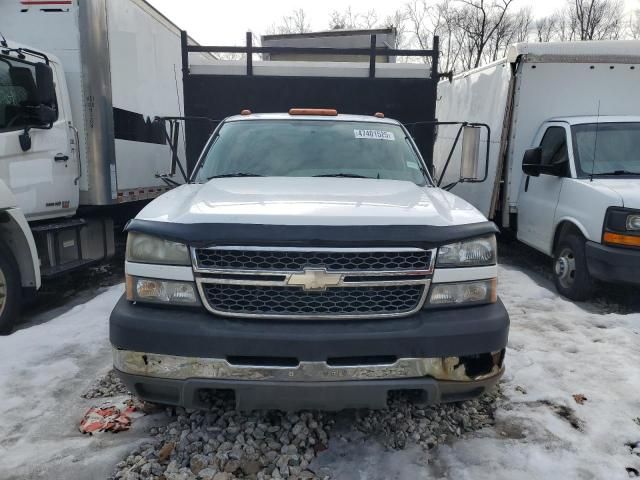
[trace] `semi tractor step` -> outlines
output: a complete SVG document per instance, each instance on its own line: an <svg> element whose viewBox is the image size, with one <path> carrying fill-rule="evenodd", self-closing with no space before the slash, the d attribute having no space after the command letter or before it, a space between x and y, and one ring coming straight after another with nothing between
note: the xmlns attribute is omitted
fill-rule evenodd
<svg viewBox="0 0 640 480"><path fill-rule="evenodd" d="M87 225L87 220L80 218L76 218L74 219L69 219L50 223L38 224L32 226L31 229L34 234L39 233L58 231L63 230L77 228L82 226Z"/></svg>
<svg viewBox="0 0 640 480"><path fill-rule="evenodd" d="M81 259L69 262L60 265L47 267L41 267L41 278L51 278L71 271L80 269L96 263L100 261L100 259L88 259L84 260Z"/></svg>
<svg viewBox="0 0 640 480"><path fill-rule="evenodd" d="M77 218L33 225L32 228L40 262L41 277L51 277L84 267L88 265L113 256L114 252L114 244L113 221L108 218Z"/></svg>

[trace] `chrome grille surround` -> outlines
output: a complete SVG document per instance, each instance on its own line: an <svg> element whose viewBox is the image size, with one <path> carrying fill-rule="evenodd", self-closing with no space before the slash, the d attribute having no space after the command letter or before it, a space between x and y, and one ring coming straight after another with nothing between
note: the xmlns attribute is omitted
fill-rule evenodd
<svg viewBox="0 0 640 480"><path fill-rule="evenodd" d="M210 312L220 316L251 318L303 319L343 319L395 317L411 315L421 309L427 297L436 258L436 249L428 250L414 248L338 248L217 246L203 249L191 248L192 261L199 293L203 303ZM247 251L255 258L260 258L264 252L274 252L261 258L274 258L278 268L271 268L264 262L251 264L257 268L246 268L245 262L228 263L234 254L247 259ZM352 258L373 258L375 263L376 257L385 259L380 266L387 267L379 270L356 265ZM213 291L225 292L225 299L233 299L233 308L213 304L208 295ZM205 255L209 260L219 253L228 262L224 267L203 265L199 258ZM343 268L329 268L315 260L309 264L304 264L305 255L312 259L325 258L331 267L338 267L335 258L343 261ZM356 288L372 298L359 298L356 306L344 303L355 298ZM274 310L275 295L285 304L292 306L291 311L281 306ZM295 264L282 265L282 258L295 258ZM247 309L242 308L242 295L247 295ZM260 298L264 301L265 311L256 306ZM399 286L412 286L407 291L398 293ZM390 262L388 258L397 258L400 268ZM238 286L237 295L227 287ZM266 292L274 297L274 301L264 296ZM295 291L300 292L299 298L295 299ZM407 268L414 264L422 268ZM368 302L372 307L367 310Z"/></svg>

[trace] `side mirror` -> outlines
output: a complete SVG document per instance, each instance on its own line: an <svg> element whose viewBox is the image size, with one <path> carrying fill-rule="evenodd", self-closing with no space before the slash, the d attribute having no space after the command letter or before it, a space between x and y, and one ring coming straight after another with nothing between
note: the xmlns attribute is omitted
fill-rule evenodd
<svg viewBox="0 0 640 480"><path fill-rule="evenodd" d="M481 127L473 126L465 126L463 128L461 161L460 166L460 181L476 181L480 180L479 175L480 151L480 147Z"/></svg>
<svg viewBox="0 0 640 480"><path fill-rule="evenodd" d="M37 94L37 103L51 107L55 104L55 84L53 78L53 72L51 66L41 62L35 64L35 70Z"/></svg>
<svg viewBox="0 0 640 480"><path fill-rule="evenodd" d="M526 150L523 158L522 167L523 172L527 175L536 177L540 175L541 171L542 149L540 147Z"/></svg>

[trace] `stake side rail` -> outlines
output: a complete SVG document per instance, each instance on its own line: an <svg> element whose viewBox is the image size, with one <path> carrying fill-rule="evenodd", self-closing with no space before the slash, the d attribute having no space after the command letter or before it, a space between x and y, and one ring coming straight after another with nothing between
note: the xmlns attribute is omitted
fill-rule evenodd
<svg viewBox="0 0 640 480"><path fill-rule="evenodd" d="M246 55L246 71L248 76L253 75L253 54L294 54L317 55L352 56L361 56L369 58L369 78L375 78L376 68L376 61L378 56L392 56L429 57L431 66L431 78L437 81L441 75L438 71L439 45L439 36L434 36L432 49L391 49L376 45L377 39L375 33L370 36L371 40L369 48L342 48L320 47L288 47L280 46L261 47L253 46L252 33L246 32L246 46L225 46L189 45L186 31L181 31L182 55L182 65L183 75L187 76L189 72L188 53L238 53Z"/></svg>

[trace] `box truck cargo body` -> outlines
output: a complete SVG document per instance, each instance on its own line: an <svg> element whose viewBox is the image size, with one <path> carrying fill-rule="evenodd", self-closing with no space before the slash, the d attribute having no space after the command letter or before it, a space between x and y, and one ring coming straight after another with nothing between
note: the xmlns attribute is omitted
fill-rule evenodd
<svg viewBox="0 0 640 480"><path fill-rule="evenodd" d="M637 152L640 147L640 96L635 94L640 76L640 41L602 41L513 45L503 59L483 67L461 74L439 84L437 115L439 122L462 119L489 124L491 129L487 179L484 183L457 183L461 147L457 145L442 183L453 185L451 191L468 200L504 228L516 232L519 240L553 257L556 282L560 291L571 298L585 299L591 291L593 278L631 283L640 283L640 227L635 228L636 217L640 226L640 164ZM436 170L442 173L448 153L454 144L455 128L440 125L434 152ZM611 219L624 209L623 227ZM486 135L481 141L486 146Z"/></svg>

